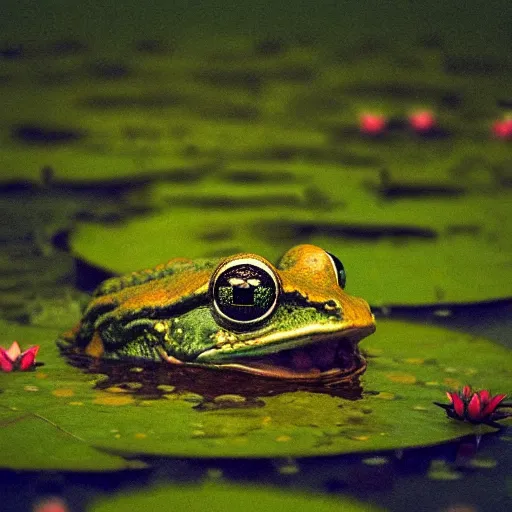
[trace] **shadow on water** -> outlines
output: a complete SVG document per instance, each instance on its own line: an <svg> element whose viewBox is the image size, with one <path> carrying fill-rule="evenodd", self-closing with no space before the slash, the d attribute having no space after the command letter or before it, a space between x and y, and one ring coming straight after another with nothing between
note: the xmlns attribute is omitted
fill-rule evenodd
<svg viewBox="0 0 512 512"><path fill-rule="evenodd" d="M254 407L265 406L259 398L295 391L305 391L326 394L350 400L362 399L362 389L358 375L354 376L351 380L329 385L321 384L299 383L251 375L231 370L174 366L170 367L161 363L146 363L142 367L135 362L113 361L101 359L92 359L85 356L67 354L66 358L70 364L81 369L90 374L100 374L104 376L95 382L95 389L107 391L112 388L126 392L145 400L158 399L170 394L193 394L198 396L197 410L209 410L213 408L240 407Z"/></svg>

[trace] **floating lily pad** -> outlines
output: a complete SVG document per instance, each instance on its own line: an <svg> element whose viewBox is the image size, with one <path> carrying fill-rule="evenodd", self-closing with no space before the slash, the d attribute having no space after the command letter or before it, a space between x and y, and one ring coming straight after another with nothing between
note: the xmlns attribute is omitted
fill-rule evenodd
<svg viewBox="0 0 512 512"><path fill-rule="evenodd" d="M116 367L111 367L109 376L87 373L67 363L55 347L53 331L2 323L2 346L17 338L22 347L37 343L41 345L37 360L43 364L33 372L0 373L2 422L11 447L22 446L31 438L29 432L38 423L38 450L5 451L0 463L3 467L89 469L95 465L107 468L123 466L120 458L96 452L99 448L122 455L146 454L191 457L243 457L310 456L402 448L440 443L472 433L486 433L494 429L449 419L433 402L445 400L444 391L469 383L476 388L487 388L494 392L510 392L512 355L509 350L483 339L460 334L443 329L391 321L380 321L376 333L361 343L368 357L368 369L361 382L364 391L361 400L348 400L336 395L336 390L304 388L298 391L292 386L275 395L277 387L270 382L268 392L254 383L248 387L262 390L259 397L243 399L243 389L226 390L231 378L222 372L204 370L204 389L175 385L172 373L165 373L165 382L158 382L156 368L134 367L115 382ZM154 394L149 396L148 385L154 377ZM228 392L237 392L236 399L225 399ZM223 399L211 400L215 394L224 395ZM67 449L76 444L81 450ZM88 451L88 460L80 450Z"/></svg>
<svg viewBox="0 0 512 512"><path fill-rule="evenodd" d="M141 464L130 463L121 457L98 450L90 446L81 439L66 431L39 414L1 409L0 414L0 426L2 433L2 439L5 444L0 461L0 467L21 470L31 470L42 469L46 470L95 471L112 471L145 466ZM37 392L35 386L33 390L26 388L25 393Z"/></svg>
<svg viewBox="0 0 512 512"><path fill-rule="evenodd" d="M509 254L512 244L506 228L511 220L504 208L498 207L491 219L491 202L486 201L488 223L481 225L468 220L456 205L450 208L441 208L441 212L452 212L456 217L436 216L436 205L418 210L419 221L403 208L394 221L390 214L385 221L378 221L376 209L367 220L355 211L339 209L324 212L304 211L293 212L285 208L264 209L259 212L233 209L197 210L177 207L164 213L137 219L119 226L106 226L95 224L82 224L72 236L71 243L75 255L95 265L117 273L122 273L151 267L175 257L208 257L233 254L237 252L255 252L275 261L291 246L301 243L314 243L337 255L347 268L349 293L362 296L373 305L407 305L474 302L511 297L512 278ZM462 212L470 208L469 204L460 206Z"/></svg>
<svg viewBox="0 0 512 512"><path fill-rule="evenodd" d="M91 506L90 512L106 512L114 509L119 512L137 509L156 510L162 509L181 508L185 502L190 512L204 511L205 507L212 512L224 512L241 510L262 512L279 510L284 512L300 510L309 510L313 509L319 512L337 512L341 510L348 512L378 512L381 508L343 496L338 496L331 498L313 494L292 493L267 487L245 487L220 483L207 483L202 485L193 485L181 486L171 485L156 487L140 492L135 492L112 498L101 500Z"/></svg>
<svg viewBox="0 0 512 512"><path fill-rule="evenodd" d="M67 430L57 422L52 421L44 412L44 407L35 407L21 403L19 407L10 401L13 395L18 395L18 399L24 396L30 402L50 405L46 396L49 391L48 384L56 389L70 381L86 381L87 377L64 365L55 358L35 371L12 373L0 373L0 427L4 444L0 457L0 467L27 470L43 469L48 470L111 471L139 467L143 467L141 463L128 462L121 457L97 450L77 435ZM56 331L51 329L23 327L1 321L0 345L7 348L13 340L18 340L25 349L30 345L40 344L46 353L43 360L50 361L46 356L51 351Z"/></svg>

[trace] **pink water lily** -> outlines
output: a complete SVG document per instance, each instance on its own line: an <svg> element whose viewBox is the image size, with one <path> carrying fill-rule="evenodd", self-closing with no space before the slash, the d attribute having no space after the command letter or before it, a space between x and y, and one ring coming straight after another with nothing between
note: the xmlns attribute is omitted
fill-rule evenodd
<svg viewBox="0 0 512 512"><path fill-rule="evenodd" d="M497 427L501 427L496 421L507 417L512 416L512 412L500 411L496 410L501 407L512 407L512 404L503 402L507 395L505 394L499 394L492 396L488 390L472 391L471 387L466 385L460 392L446 392L450 404L434 403L446 410L449 417L463 421L465 420L475 424L484 423Z"/></svg>
<svg viewBox="0 0 512 512"><path fill-rule="evenodd" d="M40 346L33 346L22 352L17 341L14 341L8 349L0 348L0 371L9 372L17 370L26 371L32 368L35 364L35 359Z"/></svg>
<svg viewBox="0 0 512 512"><path fill-rule="evenodd" d="M386 129L387 125L387 121L386 117L380 114L368 113L364 113L360 116L359 123L360 130L363 134L373 136L382 135Z"/></svg>
<svg viewBox="0 0 512 512"><path fill-rule="evenodd" d="M408 119L409 125L416 133L421 134L427 134L434 131L437 127L437 122L434 113L428 110L419 110L421 111L416 111L410 114Z"/></svg>

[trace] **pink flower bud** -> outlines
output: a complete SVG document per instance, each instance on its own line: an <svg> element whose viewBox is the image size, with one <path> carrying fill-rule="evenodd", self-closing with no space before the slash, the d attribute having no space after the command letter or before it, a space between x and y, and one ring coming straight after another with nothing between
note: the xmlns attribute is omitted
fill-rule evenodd
<svg viewBox="0 0 512 512"><path fill-rule="evenodd" d="M366 113L361 115L360 120L360 130L363 134L375 136L381 134L385 131L387 124L387 120L383 115Z"/></svg>
<svg viewBox="0 0 512 512"><path fill-rule="evenodd" d="M507 140L512 139L512 118L508 118L504 119L495 121L492 126L492 131L495 137L501 139Z"/></svg>
<svg viewBox="0 0 512 512"><path fill-rule="evenodd" d="M416 132L420 134L431 132L433 130L437 127L437 122L435 117L433 113L429 111L425 110L426 111L418 111L411 114L408 119L410 127Z"/></svg>

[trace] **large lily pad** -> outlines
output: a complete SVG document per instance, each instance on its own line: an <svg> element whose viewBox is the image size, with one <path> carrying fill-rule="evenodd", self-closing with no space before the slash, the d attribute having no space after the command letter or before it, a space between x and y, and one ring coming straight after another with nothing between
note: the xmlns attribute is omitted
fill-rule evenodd
<svg viewBox="0 0 512 512"><path fill-rule="evenodd" d="M0 465L14 468L43 467L80 470L103 464L101 458L87 464L80 451L67 450L56 442L63 437L96 455L98 448L124 455L148 454L192 457L309 456L421 446L447 441L472 433L484 433L493 429L448 419L432 402L444 400L444 390L456 388L467 383L497 392L510 392L512 383L512 356L509 350L485 340L438 328L382 320L376 334L362 342L370 363L361 383L365 392L360 400L346 400L336 390L287 388L276 394L277 386L271 383L261 387L258 381L244 381L252 393L234 385L228 374L202 370L203 377L179 383L171 373L163 373L154 368L111 366L108 377L87 373L68 364L57 351L53 331L2 324L2 346L17 338L23 346L33 343L41 344L39 360L45 364L33 372L0 375L1 390L0 403L6 417L3 425L12 446L21 446L19 450L1 452ZM38 451L28 451L23 448L34 422L46 425L39 430ZM120 458L105 455L105 468L119 463ZM193 385L202 380L203 389Z"/></svg>
<svg viewBox="0 0 512 512"><path fill-rule="evenodd" d="M315 510L319 512L336 512L340 510L347 512L377 512L381 508L343 496L332 498L311 494L292 493L267 487L247 487L210 482L202 485L189 485L185 486L167 485L102 500L92 505L90 512L106 512L114 509L119 512L137 509L153 510L179 508L185 503L189 512L202 512L206 508L213 512L224 512L241 510L262 512L279 510L284 512L300 510Z"/></svg>
<svg viewBox="0 0 512 512"><path fill-rule="evenodd" d="M72 236L71 244L75 255L97 266L121 273L152 267L173 257L206 257L232 254L238 252L256 252L274 261L291 246L300 243L314 243L337 255L344 263L348 273L348 290L367 299L372 305L405 305L474 302L506 298L512 295L509 250L512 246L508 228L511 216L499 202L493 212L491 199L472 204L465 202L452 205L432 203L424 208L418 206L418 218L412 216L406 207L390 207L393 213L385 215L385 208L369 206L369 219L354 210L337 209L325 212L311 211L291 211L285 208L273 207L260 211L175 208L164 213L137 219L119 226L82 224ZM378 211L382 211L383 221L378 221ZM476 210L486 213L479 216Z"/></svg>

